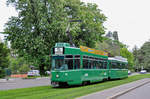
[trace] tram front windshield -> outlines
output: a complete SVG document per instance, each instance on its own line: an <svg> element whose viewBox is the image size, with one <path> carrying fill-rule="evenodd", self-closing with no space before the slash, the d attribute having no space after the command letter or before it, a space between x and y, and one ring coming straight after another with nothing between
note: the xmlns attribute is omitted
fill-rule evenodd
<svg viewBox="0 0 150 99"><path fill-rule="evenodd" d="M55 69L59 69L64 70L68 69L68 68L67 64L64 63L64 59L55 59Z"/></svg>
<svg viewBox="0 0 150 99"><path fill-rule="evenodd" d="M52 60L52 70L67 70L68 68L68 64L65 63L64 57L53 57Z"/></svg>
<svg viewBox="0 0 150 99"><path fill-rule="evenodd" d="M53 56L52 59L52 70L66 70L79 69L80 67L80 58L78 57L77 59L75 55L74 62L73 61L73 56L71 55L67 55L65 56Z"/></svg>

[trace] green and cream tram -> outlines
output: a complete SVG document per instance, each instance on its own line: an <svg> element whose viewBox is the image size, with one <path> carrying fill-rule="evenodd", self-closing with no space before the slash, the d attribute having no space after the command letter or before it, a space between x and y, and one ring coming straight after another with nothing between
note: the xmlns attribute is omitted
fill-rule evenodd
<svg viewBox="0 0 150 99"><path fill-rule="evenodd" d="M84 84L97 82L107 79L123 78L128 76L127 70L126 68L127 64L127 60L123 58L108 58L108 53L102 51L89 48L88 47L80 46L80 48L72 47L71 47L69 43L56 43L55 47L52 48L52 58L51 56L52 62L52 68L51 75L52 73L51 82L52 86L57 87L55 86L74 85L79 85Z"/></svg>

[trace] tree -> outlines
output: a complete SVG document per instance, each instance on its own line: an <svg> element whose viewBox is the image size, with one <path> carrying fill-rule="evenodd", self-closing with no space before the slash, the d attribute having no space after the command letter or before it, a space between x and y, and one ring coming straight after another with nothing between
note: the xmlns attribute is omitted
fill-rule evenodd
<svg viewBox="0 0 150 99"><path fill-rule="evenodd" d="M72 36L73 40L73 41L77 46L81 45L85 45L89 47L95 47L96 41L100 41L102 40L102 36L104 33L104 29L103 23L106 19L106 18L103 13L102 15L100 8L99 10L96 4L86 4L82 2L79 1L81 0L7 0L8 5L12 4L16 9L19 13L18 17L11 17L10 19L6 24L5 33L8 34L7 39L7 40L11 41L11 47L16 50L19 56L23 56L27 60L39 65L40 73L44 73L44 67L48 64L47 60L50 55L51 51L50 50L53 45L57 42L69 42L69 40L66 34L66 29L68 25L70 20L81 20L83 21L79 24L75 23L70 23L70 32Z"/></svg>
<svg viewBox="0 0 150 99"><path fill-rule="evenodd" d="M128 49L124 47L124 49L123 47L120 51L120 55L126 58L127 58L128 62L129 69L133 69L134 61L134 57L132 53L128 51Z"/></svg>
<svg viewBox="0 0 150 99"><path fill-rule="evenodd" d="M139 70L140 69L148 69L146 70L150 71L150 40L146 42L145 42L140 49L136 50L134 49L133 53L136 58Z"/></svg>
<svg viewBox="0 0 150 99"><path fill-rule="evenodd" d="M11 70L13 74L23 74L27 73L30 69L29 66L30 64L29 63L27 64L23 57L15 57L9 56L10 62L10 66L9 67Z"/></svg>
<svg viewBox="0 0 150 99"><path fill-rule="evenodd" d="M114 40L110 39L111 36L109 35L112 35L111 32L109 32L106 37L106 38L103 39L103 42L98 42L96 47L97 49L105 51L109 53L109 56L120 56L120 49L126 47L126 45L116 40Z"/></svg>
<svg viewBox="0 0 150 99"><path fill-rule="evenodd" d="M133 49L132 48L132 52L134 57L134 67L136 71L139 69L139 58L138 60L139 54L139 50L137 46L135 45Z"/></svg>
<svg viewBox="0 0 150 99"><path fill-rule="evenodd" d="M5 68L7 68L9 64L9 63L8 57L9 49L4 45L5 44L0 42L0 78L4 77L5 75Z"/></svg>

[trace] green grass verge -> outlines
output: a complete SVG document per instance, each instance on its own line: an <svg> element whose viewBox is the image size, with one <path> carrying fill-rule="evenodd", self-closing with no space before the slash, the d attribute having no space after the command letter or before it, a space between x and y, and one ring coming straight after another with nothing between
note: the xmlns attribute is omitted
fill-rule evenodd
<svg viewBox="0 0 150 99"><path fill-rule="evenodd" d="M4 91L0 91L0 99L73 99L77 97L85 95L91 93L99 91L110 88L121 85L127 83L131 82L145 78L150 78L150 74L145 74L141 75L138 75L130 77L125 79L119 80L109 81L103 82L96 84L85 86L81 86L70 88L53 88L49 86L36 87L30 88L26 88L11 90Z"/></svg>

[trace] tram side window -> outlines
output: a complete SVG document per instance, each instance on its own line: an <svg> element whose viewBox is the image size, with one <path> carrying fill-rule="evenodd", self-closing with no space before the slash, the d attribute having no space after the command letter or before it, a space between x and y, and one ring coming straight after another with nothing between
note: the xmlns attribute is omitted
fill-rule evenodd
<svg viewBox="0 0 150 99"><path fill-rule="evenodd" d="M126 67L124 63L122 63L121 67L122 65L122 69L126 69Z"/></svg>
<svg viewBox="0 0 150 99"><path fill-rule="evenodd" d="M107 62L105 60L103 63L103 69L107 69Z"/></svg>
<svg viewBox="0 0 150 99"><path fill-rule="evenodd" d="M120 69L124 69L123 65L124 64L120 63Z"/></svg>
<svg viewBox="0 0 150 99"><path fill-rule="evenodd" d="M93 60L89 60L88 63L88 69L92 69L93 67L94 61Z"/></svg>
<svg viewBox="0 0 150 99"><path fill-rule="evenodd" d="M75 67L73 68L77 69L80 69L80 59L75 59Z"/></svg>
<svg viewBox="0 0 150 99"><path fill-rule="evenodd" d="M101 61L99 61L99 68L102 69L103 69L103 62Z"/></svg>
<svg viewBox="0 0 150 99"><path fill-rule="evenodd" d="M117 63L113 62L111 64L111 68L114 69L116 69Z"/></svg>
<svg viewBox="0 0 150 99"><path fill-rule="evenodd" d="M80 69L80 55L76 55L75 58L75 66L74 64L75 67L74 68L76 69Z"/></svg>
<svg viewBox="0 0 150 99"><path fill-rule="evenodd" d="M100 69L99 61L97 61L96 64L96 68L99 69Z"/></svg>
<svg viewBox="0 0 150 99"><path fill-rule="evenodd" d="M118 61L117 64L116 68L118 69L121 69L121 65Z"/></svg>
<svg viewBox="0 0 150 99"><path fill-rule="evenodd" d="M88 69L88 60L87 59L83 59L83 67L84 69Z"/></svg>
<svg viewBox="0 0 150 99"><path fill-rule="evenodd" d="M94 69L99 69L99 62L98 58L95 58L94 65Z"/></svg>
<svg viewBox="0 0 150 99"><path fill-rule="evenodd" d="M127 69L127 64L123 63L122 64L122 69Z"/></svg>
<svg viewBox="0 0 150 99"><path fill-rule="evenodd" d="M99 62L95 61L93 63L93 69L98 69L98 63Z"/></svg>
<svg viewBox="0 0 150 99"><path fill-rule="evenodd" d="M66 55L65 60L65 64L69 65L68 66L68 69L73 69L73 56L71 55Z"/></svg>
<svg viewBox="0 0 150 99"><path fill-rule="evenodd" d="M93 57L83 56L83 68L86 69L92 69L94 64L94 58Z"/></svg>
<svg viewBox="0 0 150 99"><path fill-rule="evenodd" d="M124 69L123 64L121 63L118 64L120 65L119 69Z"/></svg>
<svg viewBox="0 0 150 99"><path fill-rule="evenodd" d="M125 64L125 69L128 69L128 64Z"/></svg>

